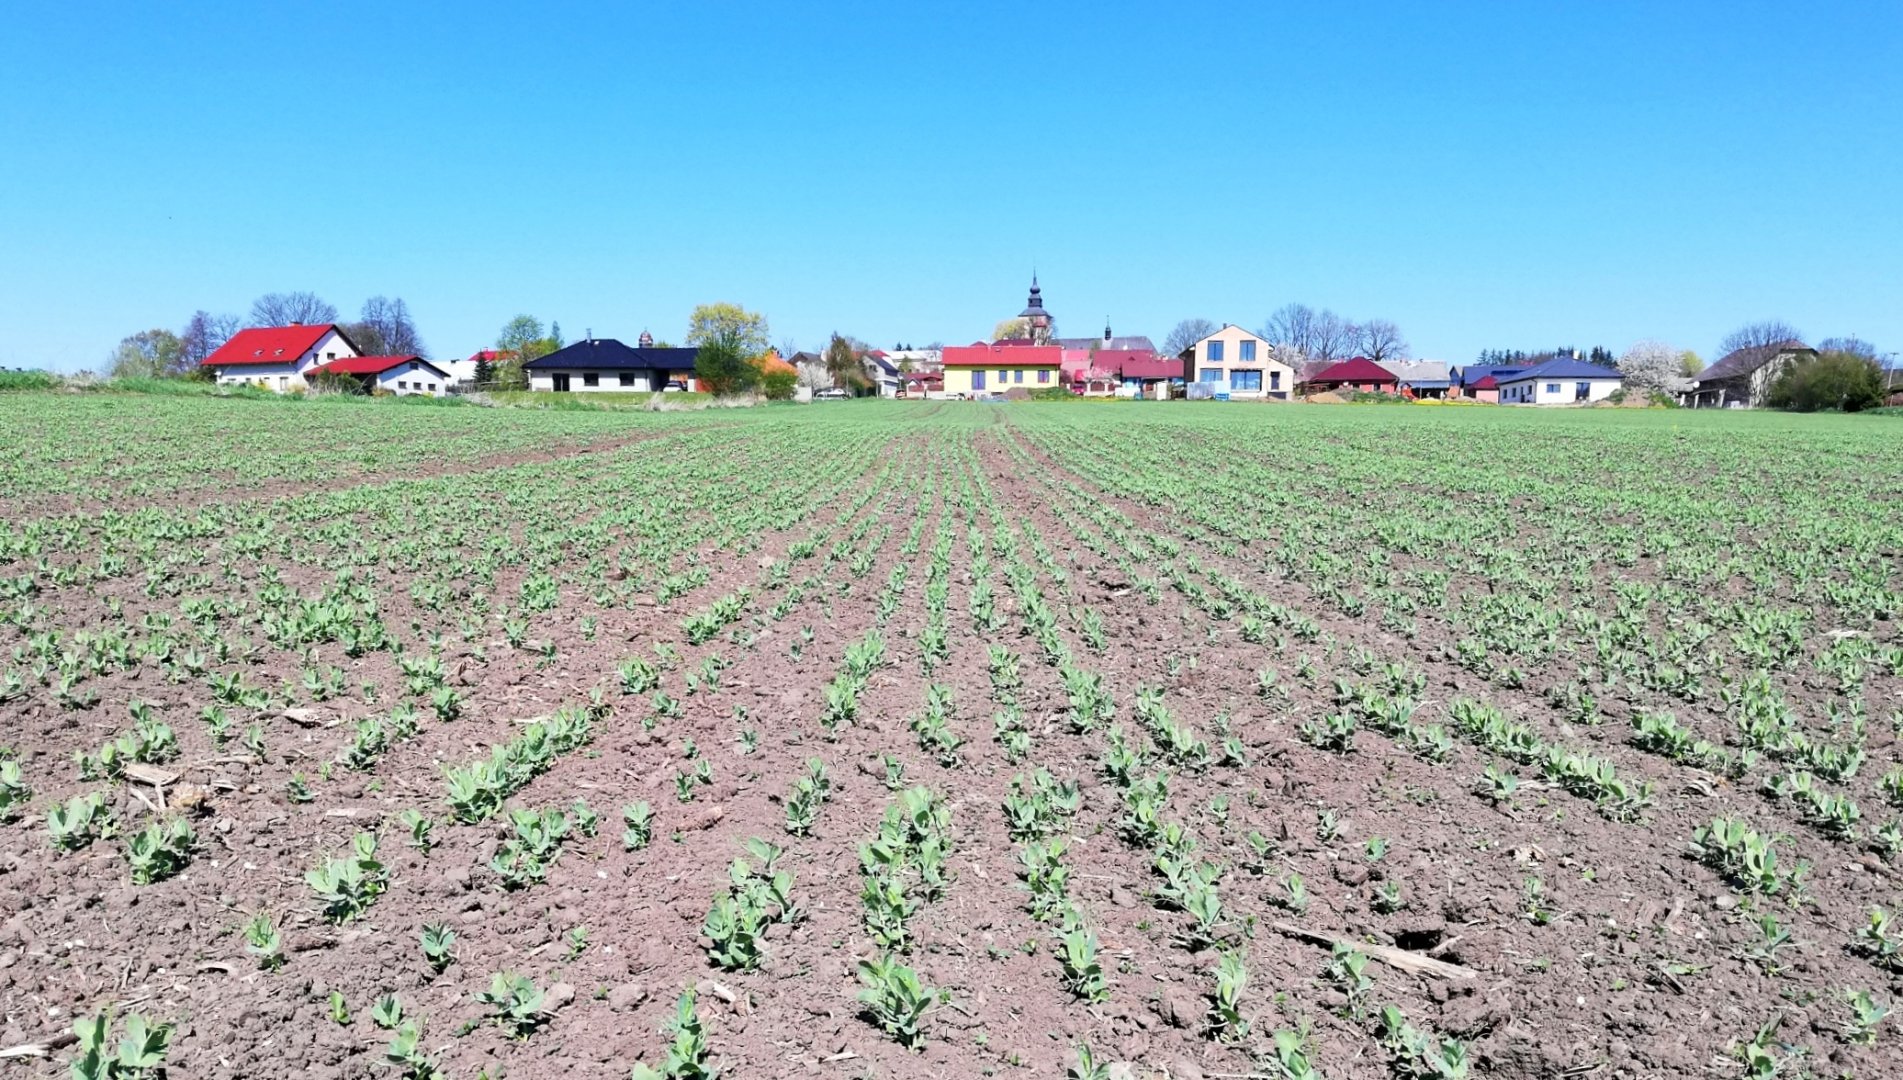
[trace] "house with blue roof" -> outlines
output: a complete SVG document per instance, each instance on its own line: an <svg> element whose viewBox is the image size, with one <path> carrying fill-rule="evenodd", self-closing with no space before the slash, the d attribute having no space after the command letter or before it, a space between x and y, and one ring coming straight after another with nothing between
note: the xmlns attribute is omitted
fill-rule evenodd
<svg viewBox="0 0 1903 1080"><path fill-rule="evenodd" d="M1499 403L1527 405L1581 405L1604 400L1620 389L1624 378L1618 371L1564 356L1520 370L1496 375Z"/></svg>

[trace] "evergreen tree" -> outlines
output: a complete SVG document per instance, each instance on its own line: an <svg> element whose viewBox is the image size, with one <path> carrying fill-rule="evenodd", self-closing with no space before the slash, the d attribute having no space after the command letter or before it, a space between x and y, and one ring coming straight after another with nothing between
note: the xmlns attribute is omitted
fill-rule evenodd
<svg viewBox="0 0 1903 1080"><path fill-rule="evenodd" d="M474 381L479 388L486 387L495 380L495 366L491 359L487 350L479 352L474 374Z"/></svg>

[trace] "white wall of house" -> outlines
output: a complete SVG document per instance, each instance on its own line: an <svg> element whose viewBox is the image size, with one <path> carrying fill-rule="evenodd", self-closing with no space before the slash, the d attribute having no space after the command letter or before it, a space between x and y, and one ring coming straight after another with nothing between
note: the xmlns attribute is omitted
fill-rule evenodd
<svg viewBox="0 0 1903 1080"><path fill-rule="evenodd" d="M1532 405L1568 405L1600 401L1609 397L1621 387L1623 380L1614 378L1540 378L1536 379L1520 379L1501 383L1498 403ZM1579 384L1586 384L1586 394L1582 400L1579 394Z"/></svg>
<svg viewBox="0 0 1903 1080"><path fill-rule="evenodd" d="M1194 360L1188 373L1191 381L1215 383L1219 392L1228 394L1233 398L1287 397L1292 393L1296 375L1290 366L1274 358L1268 341L1238 326L1226 325L1194 345Z"/></svg>
<svg viewBox="0 0 1903 1080"><path fill-rule="evenodd" d="M554 391L556 375L568 375L568 392L582 393L603 392L648 392L662 389L666 380L646 370L615 371L611 370L587 371L534 370L529 373L529 389L539 391ZM590 378L594 379L594 385L589 385Z"/></svg>
<svg viewBox="0 0 1903 1080"><path fill-rule="evenodd" d="M300 367L295 363L277 364L254 364L227 366L217 369L216 383L227 386L252 385L280 392L304 388L306 383L302 376Z"/></svg>
<svg viewBox="0 0 1903 1080"><path fill-rule="evenodd" d="M440 396L448 392L449 380L426 365L411 360L376 377L376 389L400 396L418 395Z"/></svg>

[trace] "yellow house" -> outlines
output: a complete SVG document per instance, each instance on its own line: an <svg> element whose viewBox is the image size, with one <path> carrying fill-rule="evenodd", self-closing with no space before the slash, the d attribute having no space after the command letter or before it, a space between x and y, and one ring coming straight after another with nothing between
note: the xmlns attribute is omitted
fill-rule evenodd
<svg viewBox="0 0 1903 1080"><path fill-rule="evenodd" d="M1001 396L1013 390L1029 392L1057 388L1063 385L1061 370L1062 349L1057 346L1044 346L1016 342L976 343L970 346L948 347L943 350L945 394L972 397Z"/></svg>

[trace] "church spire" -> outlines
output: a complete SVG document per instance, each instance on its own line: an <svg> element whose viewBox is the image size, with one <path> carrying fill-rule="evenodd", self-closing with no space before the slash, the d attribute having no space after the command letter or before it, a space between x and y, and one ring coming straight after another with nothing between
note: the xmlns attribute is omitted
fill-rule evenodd
<svg viewBox="0 0 1903 1080"><path fill-rule="evenodd" d="M1026 307L1018 316L1025 321L1028 334L1035 344L1046 344L1050 341L1052 318L1044 306L1035 268Z"/></svg>

